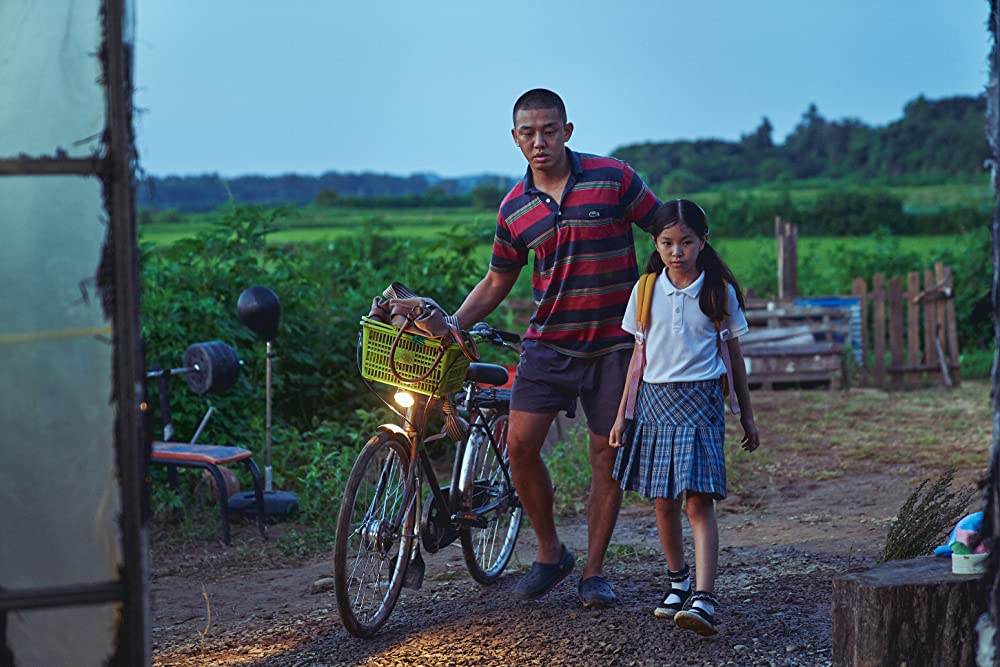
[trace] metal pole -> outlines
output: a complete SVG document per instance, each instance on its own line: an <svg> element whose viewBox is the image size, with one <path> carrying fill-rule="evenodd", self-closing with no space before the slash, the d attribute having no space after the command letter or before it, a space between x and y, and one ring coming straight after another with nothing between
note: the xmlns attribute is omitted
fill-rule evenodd
<svg viewBox="0 0 1000 667"><path fill-rule="evenodd" d="M265 380L266 388L265 438L265 492L272 491L271 439L272 410L271 399L272 349L272 341L266 341L266 376Z"/></svg>

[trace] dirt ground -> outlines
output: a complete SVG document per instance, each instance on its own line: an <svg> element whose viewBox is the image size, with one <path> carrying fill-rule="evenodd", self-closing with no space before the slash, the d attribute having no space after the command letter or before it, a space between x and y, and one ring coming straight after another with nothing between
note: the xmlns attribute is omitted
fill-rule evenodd
<svg viewBox="0 0 1000 667"><path fill-rule="evenodd" d="M266 544L249 525L236 525L231 548L213 539L156 539L172 527L157 526L152 547L155 666L331 667L337 665L830 665L831 661L831 580L838 575L874 565L894 514L922 479L936 477L947 462L958 466L957 483L971 486L985 470L991 429L987 384L966 381L958 390L931 389L891 393L873 390L753 392L753 398L763 445L752 457L728 450L732 495L719 506L720 562L718 581L720 634L706 640L653 616L652 610L665 589L664 567L650 504L631 502L622 510L605 569L619 596L619 604L610 610L590 611L578 606L575 583L586 551L586 521L581 515L560 517L559 536L577 555L578 571L541 600L522 602L509 595L518 572L529 567L535 550L532 530L526 525L507 573L495 587L481 587L467 575L458 545L426 557L428 571L421 591L405 590L391 618L376 639L360 640L348 635L340 624L331 584L331 557L296 557L286 544L293 538L288 525L274 526ZM737 442L738 425L734 418L728 442ZM691 535L684 524L689 561Z"/></svg>

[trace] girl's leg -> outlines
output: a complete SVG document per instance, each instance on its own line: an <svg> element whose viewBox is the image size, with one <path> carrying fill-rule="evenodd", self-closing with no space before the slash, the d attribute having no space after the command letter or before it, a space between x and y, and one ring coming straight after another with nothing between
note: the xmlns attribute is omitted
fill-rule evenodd
<svg viewBox="0 0 1000 667"><path fill-rule="evenodd" d="M656 516L659 537L668 568L672 571L680 571L685 566L683 550L681 518L681 501L663 498L656 498L655 502Z"/></svg>
<svg viewBox="0 0 1000 667"><path fill-rule="evenodd" d="M686 510L694 540L695 551L696 591L713 592L716 577L718 557L718 530L714 506L714 501L712 495L688 492L686 502Z"/></svg>
<svg viewBox="0 0 1000 667"><path fill-rule="evenodd" d="M654 615L659 618L672 619L680 611L691 594L691 584L689 574L689 568L685 565L684 560L681 525L681 501L662 498L656 498L656 512L658 531L668 568L667 578L669 586L662 600L654 610Z"/></svg>
<svg viewBox="0 0 1000 667"><path fill-rule="evenodd" d="M710 495L688 492L686 502L686 508L695 543L696 582L695 591L690 598L690 607L676 613L673 620L679 627L691 630L703 636L716 635L715 613L718 602L713 592L717 568L718 554L718 531L713 500Z"/></svg>

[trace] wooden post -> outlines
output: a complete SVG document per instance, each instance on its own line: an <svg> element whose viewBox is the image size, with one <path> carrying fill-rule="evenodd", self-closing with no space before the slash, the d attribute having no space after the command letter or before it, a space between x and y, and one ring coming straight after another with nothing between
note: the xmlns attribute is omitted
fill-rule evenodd
<svg viewBox="0 0 1000 667"><path fill-rule="evenodd" d="M886 295L884 283L885 279L883 274L874 274L872 296L873 306L873 366L875 385L881 387L885 387L885 299Z"/></svg>
<svg viewBox="0 0 1000 667"><path fill-rule="evenodd" d="M778 278L778 296L781 301L790 300L797 296L798 277L797 272L797 228L795 224L783 221L780 217L775 217L775 233L777 246Z"/></svg>
<svg viewBox="0 0 1000 667"><path fill-rule="evenodd" d="M868 342L869 338L868 327L868 309L867 286L866 280L860 277L856 277L853 282L852 287L852 294L859 299L861 327L861 344L860 364L862 369L867 373L868 357Z"/></svg>
<svg viewBox="0 0 1000 667"><path fill-rule="evenodd" d="M891 279L889 285L889 324L890 364L890 382L893 387L902 386L903 382L904 357L903 352L903 342L902 338L903 332L903 299L902 280L897 277Z"/></svg>
<svg viewBox="0 0 1000 667"><path fill-rule="evenodd" d="M924 315L924 359L925 365L928 369L928 379L933 380L935 374L940 372L932 369L938 369L938 363L936 351L935 340L937 326L936 321L936 309L932 303L926 302L922 304ZM928 270L924 272L924 290L929 290L935 285L932 271Z"/></svg>
<svg viewBox="0 0 1000 667"><path fill-rule="evenodd" d="M907 332L907 367L916 368L922 365L919 334L920 316L920 304L915 301L920 293L919 280L919 273L910 271L907 276L906 308ZM920 384L922 374L918 369L906 374L905 380L910 384Z"/></svg>
<svg viewBox="0 0 1000 667"><path fill-rule="evenodd" d="M942 378L946 386L953 386L950 370L951 361L948 357L947 324L947 314L946 301L942 299L936 299L929 305L935 310L935 362L942 367ZM942 286L944 279L943 262L937 261L934 267L934 284L938 287Z"/></svg>
<svg viewBox="0 0 1000 667"><path fill-rule="evenodd" d="M952 379L955 386L959 385L961 381L960 374L960 360L959 347L957 335L957 324L955 315L954 296L945 302L946 330L948 341L948 352L951 362L954 366L952 370ZM942 271L944 287L953 295L954 293L952 272L949 266L942 266Z"/></svg>
<svg viewBox="0 0 1000 667"><path fill-rule="evenodd" d="M955 575L951 573L951 559L930 556L908 560L887 562L867 571L834 578L832 588L832 642L833 664L839 666L919 665L924 666L975 666L976 648L975 628L978 617L987 608L988 586L983 585L979 575Z"/></svg>

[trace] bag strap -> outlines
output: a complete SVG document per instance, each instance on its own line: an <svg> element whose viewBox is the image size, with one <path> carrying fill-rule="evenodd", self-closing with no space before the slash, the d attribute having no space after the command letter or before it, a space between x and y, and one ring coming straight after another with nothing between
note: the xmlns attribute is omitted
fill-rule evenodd
<svg viewBox="0 0 1000 667"><path fill-rule="evenodd" d="M636 308L637 332L635 336L636 346L633 357L632 368L628 383L628 390L625 409L625 419L633 419L636 398L639 384L641 380L646 360L645 350L646 336L651 308L651 302L657 273L645 273L639 278Z"/></svg>
<svg viewBox="0 0 1000 667"><path fill-rule="evenodd" d="M736 415L740 414L740 408L737 397L733 377L731 356L729 351L728 342L731 338L731 331L728 318L721 321L717 320L713 320L718 337L719 352L722 357L726 371L726 377L728 385L730 404L732 414Z"/></svg>
<svg viewBox="0 0 1000 667"><path fill-rule="evenodd" d="M441 339L439 347L434 360L426 371L418 377L405 378L396 366L395 353L399 343L405 333L406 326L398 328L397 333L390 347L389 354L389 366L392 374L396 380L404 384L415 384L424 381L437 367L441 363L450 341L446 339ZM418 316L413 313L420 310L415 309L407 317L408 325Z"/></svg>

